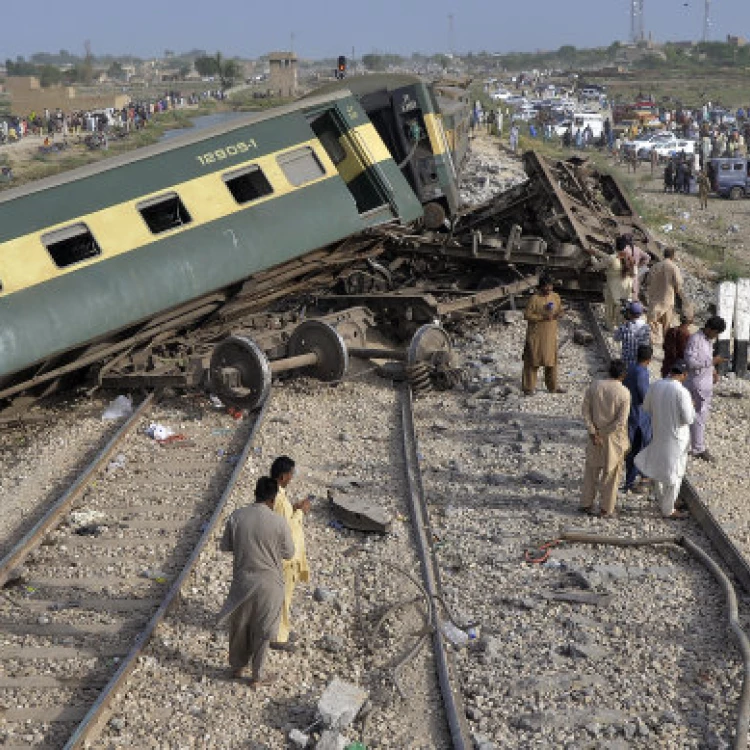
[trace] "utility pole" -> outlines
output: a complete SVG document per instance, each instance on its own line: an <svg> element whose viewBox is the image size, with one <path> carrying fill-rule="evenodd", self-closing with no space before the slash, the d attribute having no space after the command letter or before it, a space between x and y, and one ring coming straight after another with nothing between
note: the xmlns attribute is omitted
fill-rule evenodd
<svg viewBox="0 0 750 750"><path fill-rule="evenodd" d="M707 43L710 39L710 26L711 28L710 12L711 0L705 0L704 16L703 29L703 34L702 41Z"/></svg>
<svg viewBox="0 0 750 750"><path fill-rule="evenodd" d="M639 16L638 33L638 41L641 42L645 41L645 29L644 8L644 4L645 0L639 0L639 7L638 12Z"/></svg>
<svg viewBox="0 0 750 750"><path fill-rule="evenodd" d="M449 51L452 57L455 57L454 40L454 14L448 14L449 29L448 30L449 36L448 41Z"/></svg>
<svg viewBox="0 0 750 750"><path fill-rule="evenodd" d="M644 7L645 0L630 0L630 11L631 19L630 38L632 43L636 44L645 40Z"/></svg>

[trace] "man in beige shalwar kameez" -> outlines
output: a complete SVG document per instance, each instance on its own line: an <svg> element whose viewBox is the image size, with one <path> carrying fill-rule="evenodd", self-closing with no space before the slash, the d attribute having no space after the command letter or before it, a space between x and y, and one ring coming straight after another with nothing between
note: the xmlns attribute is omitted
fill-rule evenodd
<svg viewBox="0 0 750 750"><path fill-rule="evenodd" d="M623 469L623 459L629 448L628 433L628 421L631 399L630 391L622 384L628 370L622 360L613 360L610 366L608 380L594 380L586 391L582 407L583 418L589 435L586 457L580 510L592 514L596 496L600 493L600 515L605 518L614 515L618 488Z"/></svg>
<svg viewBox="0 0 750 750"><path fill-rule="evenodd" d="M650 272L648 282L648 322L651 328L653 343L663 343L665 332L672 326L676 296L681 296L683 281L679 267L675 263L673 249L667 248L664 252L664 259L653 266Z"/></svg>
<svg viewBox="0 0 750 750"><path fill-rule="evenodd" d="M306 499L293 505L287 498L286 489L294 476L295 462L289 456L280 456L274 460L271 469L271 477L278 482L278 489L273 508L274 512L285 519L289 526L295 549L294 557L290 560L286 560L283 565L285 592L278 633L271 645L272 649L292 652L296 650L294 643L296 636L291 629L291 620L290 613L294 590L297 582L309 582L309 572L304 534L304 518L311 508L310 500Z"/></svg>
<svg viewBox="0 0 750 750"><path fill-rule="evenodd" d="M245 667L250 664L252 669L251 684L255 686L264 682L263 670L271 640L277 635L284 596L283 561L291 559L295 553L292 538L287 522L274 513L272 508L278 489L277 482L269 477L261 477L256 483L254 504L237 509L228 519L220 546L221 551L233 553L233 577L229 593L218 618L220 624L229 621L229 660L233 677L240 678Z"/></svg>
<svg viewBox="0 0 750 750"><path fill-rule="evenodd" d="M538 289L529 301L525 309L524 316L528 323L523 359L522 387L524 395L530 396L536 391L538 367L543 367L545 383L548 391L552 393L561 392L558 386L558 320L564 313L559 295L552 291L553 285L550 278L543 275L540 279Z"/></svg>

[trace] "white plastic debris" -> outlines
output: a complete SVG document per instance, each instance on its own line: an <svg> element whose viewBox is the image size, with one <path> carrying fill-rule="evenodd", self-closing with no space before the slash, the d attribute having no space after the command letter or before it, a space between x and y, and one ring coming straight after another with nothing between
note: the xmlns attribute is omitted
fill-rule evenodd
<svg viewBox="0 0 750 750"><path fill-rule="evenodd" d="M662 232L668 233L673 231L673 225L672 223L663 224L660 228Z"/></svg>
<svg viewBox="0 0 750 750"><path fill-rule="evenodd" d="M76 529L82 528L100 523L106 519L105 513L94 510L77 510L70 513L68 517L68 522L71 528Z"/></svg>
<svg viewBox="0 0 750 750"><path fill-rule="evenodd" d="M133 411L132 397L121 395L115 398L106 408L102 415L102 420L115 420L130 416Z"/></svg>
<svg viewBox="0 0 750 750"><path fill-rule="evenodd" d="M448 620L443 620L440 625L442 631L446 638L457 648L461 648L466 646L469 640L469 634L465 631L457 627L451 622Z"/></svg>
<svg viewBox="0 0 750 750"><path fill-rule="evenodd" d="M215 394L210 394L209 397L210 402L214 408L219 409L225 408L223 403Z"/></svg>
<svg viewBox="0 0 750 750"><path fill-rule="evenodd" d="M113 473L122 468L126 465L127 461L127 457L123 453L119 453L114 459L109 462L106 469L107 473Z"/></svg>
<svg viewBox="0 0 750 750"><path fill-rule="evenodd" d="M158 423L151 423L147 429L146 434L153 439L159 441L165 440L176 433L170 428Z"/></svg>

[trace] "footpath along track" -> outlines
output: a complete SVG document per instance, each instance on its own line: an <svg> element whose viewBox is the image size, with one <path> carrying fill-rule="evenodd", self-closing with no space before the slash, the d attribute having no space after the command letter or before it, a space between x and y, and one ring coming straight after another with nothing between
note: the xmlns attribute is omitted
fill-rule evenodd
<svg viewBox="0 0 750 750"><path fill-rule="evenodd" d="M3 747L80 748L105 718L113 692L124 683L155 628L173 602L212 530L251 450L253 438L262 420L262 412L238 426L227 427L227 415L201 414L184 406L156 408L156 419L182 419L190 438L161 446L133 428L140 426L151 404L148 397L67 493L1 562L0 580L6 582L23 562L23 577L17 586L7 589L0 607L5 641L0 655ZM100 467L116 449L129 457L126 463L92 481ZM80 515L68 514L74 501Z"/></svg>

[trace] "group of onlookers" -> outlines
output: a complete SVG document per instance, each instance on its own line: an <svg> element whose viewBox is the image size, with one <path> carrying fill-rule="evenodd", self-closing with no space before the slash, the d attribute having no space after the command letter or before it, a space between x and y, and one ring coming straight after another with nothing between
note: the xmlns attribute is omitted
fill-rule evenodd
<svg viewBox="0 0 750 750"><path fill-rule="evenodd" d="M683 278L671 249L665 250L663 259L651 265L651 257L634 242L632 235L618 237L613 253L594 258L594 266L605 270L605 323L620 346L621 356L610 364L608 379L593 381L584 394L582 410L589 437L581 498L581 510L593 515L596 498L600 499L598 515L610 518L615 512L618 490L624 472L624 491L653 491L665 518L682 518L684 514L676 506L689 455L708 462L715 460L706 447L705 432L715 382L719 379L716 367L725 360L713 354L713 343L726 326L722 317L712 316L700 330L692 331L693 310L683 295ZM528 324L523 360L522 392L529 397L535 393L538 369L543 366L546 389L552 393L564 392L557 379L557 323L565 311L549 277L543 277L524 314ZM651 384L649 368L656 346L663 347L662 379ZM679 325L672 326L677 300L682 302Z"/></svg>

